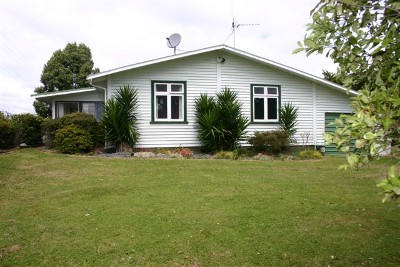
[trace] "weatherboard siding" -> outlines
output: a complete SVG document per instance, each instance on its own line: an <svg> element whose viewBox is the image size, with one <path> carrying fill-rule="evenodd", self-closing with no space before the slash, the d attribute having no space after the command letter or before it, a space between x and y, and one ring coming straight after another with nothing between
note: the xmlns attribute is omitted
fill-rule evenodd
<svg viewBox="0 0 400 267"><path fill-rule="evenodd" d="M108 77L108 94L113 95L118 88L126 83L138 88L139 108L138 112L140 137L137 147L141 148L164 147L200 147L195 128L194 105L195 98L203 92L213 96L219 90L218 85L222 88L228 87L236 91L242 104L243 114L250 119L251 113L250 84L258 84L279 85L281 89L281 105L289 101L298 107L299 113L296 138L299 145L302 144L301 134L310 133L309 144L313 144L314 138L319 146L323 144L322 134L324 130L324 112L349 111L349 103L348 96L342 93L316 84L316 99L313 99L313 82L297 76L233 54L222 51L213 51L206 53L150 65L113 74ZM187 124L163 124L151 123L151 80L168 81L187 81ZM247 135L253 135L255 131L265 131L277 129L277 124L250 124L247 130ZM224 63L217 63L217 55L226 58ZM313 103L317 103L317 107L313 108ZM317 122L312 121L316 116ZM313 131L314 123L317 128Z"/></svg>

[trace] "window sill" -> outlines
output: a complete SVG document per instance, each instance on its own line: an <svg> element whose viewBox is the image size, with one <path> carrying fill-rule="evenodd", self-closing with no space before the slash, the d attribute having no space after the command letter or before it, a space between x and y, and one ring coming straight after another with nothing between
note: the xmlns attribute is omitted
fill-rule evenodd
<svg viewBox="0 0 400 267"><path fill-rule="evenodd" d="M188 121L150 121L150 124L188 124Z"/></svg>
<svg viewBox="0 0 400 267"><path fill-rule="evenodd" d="M277 121L267 122L269 121L261 122L257 122L251 121L250 124L259 124L257 125L264 124L279 124L279 122Z"/></svg>

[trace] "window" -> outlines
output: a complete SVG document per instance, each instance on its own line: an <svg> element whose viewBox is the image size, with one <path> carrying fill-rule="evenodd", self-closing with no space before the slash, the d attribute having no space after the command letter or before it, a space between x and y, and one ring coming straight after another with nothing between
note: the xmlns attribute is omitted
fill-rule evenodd
<svg viewBox="0 0 400 267"><path fill-rule="evenodd" d="M152 122L186 122L186 82L166 82L152 81Z"/></svg>
<svg viewBox="0 0 400 267"><path fill-rule="evenodd" d="M77 102L58 102L57 105L57 117L60 118L68 114L79 112L79 103Z"/></svg>
<svg viewBox="0 0 400 267"><path fill-rule="evenodd" d="M280 94L280 86L274 85L251 85L251 98L252 103L251 104L252 122L256 122L267 123L269 122L274 123L278 122L279 118Z"/></svg>
<svg viewBox="0 0 400 267"><path fill-rule="evenodd" d="M76 101L78 102L56 102L56 118L60 118L68 114L69 114L77 112L81 112L93 115L96 119L96 120L100 120L102 116L104 111L103 102L82 102Z"/></svg>

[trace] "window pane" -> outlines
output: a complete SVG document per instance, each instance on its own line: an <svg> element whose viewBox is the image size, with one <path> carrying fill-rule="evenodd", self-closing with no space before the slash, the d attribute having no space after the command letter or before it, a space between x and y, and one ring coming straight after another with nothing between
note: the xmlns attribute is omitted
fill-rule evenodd
<svg viewBox="0 0 400 267"><path fill-rule="evenodd" d="M180 84L172 84L171 87L171 92L182 92L182 85Z"/></svg>
<svg viewBox="0 0 400 267"><path fill-rule="evenodd" d="M182 119L182 96L171 96L171 119Z"/></svg>
<svg viewBox="0 0 400 267"><path fill-rule="evenodd" d="M276 98L268 98L267 102L268 104L268 119L271 120L276 120L278 117L278 99Z"/></svg>
<svg viewBox="0 0 400 267"><path fill-rule="evenodd" d="M159 119L166 119L167 117L167 96L158 96L156 97L157 101L157 112L156 117Z"/></svg>
<svg viewBox="0 0 400 267"><path fill-rule="evenodd" d="M167 92L167 84L156 84L156 91L159 92Z"/></svg>
<svg viewBox="0 0 400 267"><path fill-rule="evenodd" d="M268 94L278 95L276 94L278 94L278 90L277 89L279 88L273 87L268 87Z"/></svg>
<svg viewBox="0 0 400 267"><path fill-rule="evenodd" d="M66 102L62 103L58 103L58 116L59 118L64 116L65 115L72 113L79 112L79 109L78 102Z"/></svg>
<svg viewBox="0 0 400 267"><path fill-rule="evenodd" d="M82 112L85 113L90 114L94 116L96 116L96 107L95 103L82 103Z"/></svg>
<svg viewBox="0 0 400 267"><path fill-rule="evenodd" d="M259 120L263 120L264 118L264 99L262 98L254 98L254 119Z"/></svg>
<svg viewBox="0 0 400 267"><path fill-rule="evenodd" d="M264 94L264 87L254 87L254 94Z"/></svg>

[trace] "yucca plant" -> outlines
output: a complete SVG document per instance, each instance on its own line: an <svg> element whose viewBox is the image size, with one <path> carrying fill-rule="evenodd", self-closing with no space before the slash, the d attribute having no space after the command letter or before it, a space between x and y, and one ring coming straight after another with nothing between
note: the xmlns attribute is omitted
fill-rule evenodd
<svg viewBox="0 0 400 267"><path fill-rule="evenodd" d="M241 112L241 105L237 99L237 93L225 87L221 92L217 93L216 98L203 94L199 97L195 99L195 112L197 125L198 137L202 144L205 150L209 152L221 150L232 150L237 148L240 141L244 139L245 131L249 123L248 118L244 117Z"/></svg>
<svg viewBox="0 0 400 267"><path fill-rule="evenodd" d="M138 104L137 89L136 89L129 85L125 85L117 89L115 96L107 101L104 108L104 114L102 120L102 122L105 128L105 137L106 141L117 147L121 152L125 144L132 148L135 145L139 137L139 134L137 124L137 112Z"/></svg>
<svg viewBox="0 0 400 267"><path fill-rule="evenodd" d="M297 125L298 112L298 108L296 107L291 103L286 103L280 108L279 115L279 126L281 130L287 132L289 136L289 139L292 143L296 141L293 137L294 135L297 131L296 127Z"/></svg>

